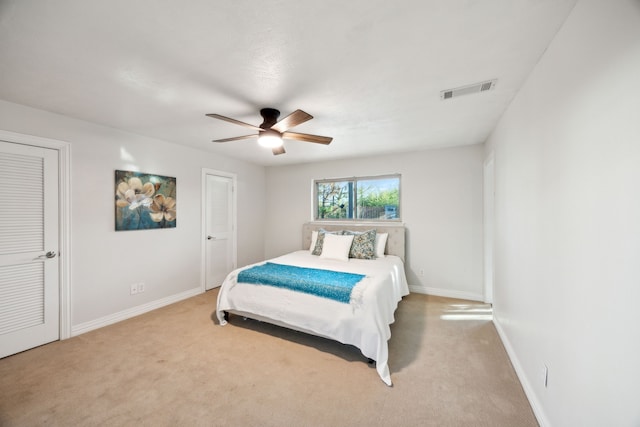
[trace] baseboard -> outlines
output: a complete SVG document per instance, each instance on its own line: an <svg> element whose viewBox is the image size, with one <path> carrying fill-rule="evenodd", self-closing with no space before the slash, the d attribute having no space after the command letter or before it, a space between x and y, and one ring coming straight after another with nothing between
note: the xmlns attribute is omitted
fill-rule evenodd
<svg viewBox="0 0 640 427"><path fill-rule="evenodd" d="M494 314L493 318L493 322L500 338L505 348L512 365L528 399L540 427L546 427L551 425L546 418L543 408L534 391L531 383L525 373L515 351L514 350L510 342L499 321Z"/></svg>
<svg viewBox="0 0 640 427"><path fill-rule="evenodd" d="M71 331L71 336L75 336L97 329L140 315L148 312L197 295L202 293L202 289L199 285L198 287L187 291L157 300L125 310L87 322L72 326Z"/></svg>
<svg viewBox="0 0 640 427"><path fill-rule="evenodd" d="M423 294L439 296L451 298L468 300L475 301L483 301L484 299L483 295L468 292L452 290L436 288L420 286L412 285L408 285L411 292Z"/></svg>

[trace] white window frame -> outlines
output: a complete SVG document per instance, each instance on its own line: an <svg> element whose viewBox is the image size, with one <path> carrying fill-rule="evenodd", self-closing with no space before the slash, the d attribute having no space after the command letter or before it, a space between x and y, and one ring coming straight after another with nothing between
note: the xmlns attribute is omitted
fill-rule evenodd
<svg viewBox="0 0 640 427"><path fill-rule="evenodd" d="M390 174L371 176L366 176L339 178L332 178L314 179L312 183L312 204L313 208L312 215L312 220L316 222L380 222L387 223L402 222L402 184L401 173ZM318 184L334 182L353 182L355 187L353 198L353 210L352 214L355 215L357 211L357 183L360 181L383 180L386 179L398 179L398 207L397 205L398 214L396 218L389 219L351 218L318 218Z"/></svg>

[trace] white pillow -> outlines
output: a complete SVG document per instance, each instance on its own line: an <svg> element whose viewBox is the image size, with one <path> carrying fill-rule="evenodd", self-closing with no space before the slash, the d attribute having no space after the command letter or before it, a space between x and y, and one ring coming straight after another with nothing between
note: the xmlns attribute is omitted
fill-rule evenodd
<svg viewBox="0 0 640 427"><path fill-rule="evenodd" d="M309 250L312 253L316 245L318 235L318 231L312 231L311 244Z"/></svg>
<svg viewBox="0 0 640 427"><path fill-rule="evenodd" d="M349 254L354 235L349 235L345 236L341 235L336 235L327 233L324 238L324 242L322 252L320 255L321 258L338 260L343 261L349 261Z"/></svg>
<svg viewBox="0 0 640 427"><path fill-rule="evenodd" d="M375 239L375 256L379 258L383 258L385 255L385 248L388 236L388 233L377 233Z"/></svg>

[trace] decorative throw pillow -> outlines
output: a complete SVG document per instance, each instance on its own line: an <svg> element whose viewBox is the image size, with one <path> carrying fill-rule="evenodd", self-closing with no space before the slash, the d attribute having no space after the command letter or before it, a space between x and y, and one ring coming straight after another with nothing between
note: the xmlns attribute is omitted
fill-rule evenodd
<svg viewBox="0 0 640 427"><path fill-rule="evenodd" d="M353 235L338 235L329 233L325 233L324 242L322 252L320 255L321 258L338 260L343 261L349 261L349 253L354 237Z"/></svg>
<svg viewBox="0 0 640 427"><path fill-rule="evenodd" d="M376 256L375 246L376 230L372 229L365 232L344 231L344 234L354 235L354 238L350 249L349 256L350 258L365 259L374 259Z"/></svg>
<svg viewBox="0 0 640 427"><path fill-rule="evenodd" d="M377 233L376 236L375 240L375 244L376 250L375 248L376 255L374 255L378 258L383 258L385 255L385 249L388 236L388 233Z"/></svg>
<svg viewBox="0 0 640 427"><path fill-rule="evenodd" d="M343 231L342 230L336 231L328 231L323 229L319 229L317 235L316 244L313 246L312 255L321 255L323 249L323 245L326 233L327 234L342 235Z"/></svg>
<svg viewBox="0 0 640 427"><path fill-rule="evenodd" d="M312 231L311 243L309 249L310 252L313 252L314 249L316 244L318 235L318 231L314 231L316 230Z"/></svg>

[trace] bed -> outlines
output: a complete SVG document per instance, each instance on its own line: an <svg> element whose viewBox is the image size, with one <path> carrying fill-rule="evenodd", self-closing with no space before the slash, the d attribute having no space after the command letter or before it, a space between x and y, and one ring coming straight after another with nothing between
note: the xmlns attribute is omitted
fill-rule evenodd
<svg viewBox="0 0 640 427"><path fill-rule="evenodd" d="M365 357L376 362L376 371L385 384L392 386L388 364L388 341L391 336L390 324L394 322L394 313L402 297L409 294L404 268L404 244L405 228L401 225L384 226L343 224L320 224L308 223L303 225L303 250L296 251L262 262L240 268L230 273L221 286L218 297L216 312L220 325L226 325L230 313L330 339L357 347ZM361 279L354 284L346 301L339 301L330 296L313 291L247 282L253 273L271 267L290 270L294 273L303 272L313 280L319 280L320 273L335 274L342 283L342 275L348 278L354 275L360 275ZM372 230L383 241L386 233L386 244L376 240L378 255L375 259L344 258L337 259L330 254L338 240L343 245L347 239L339 237L344 230L349 230L352 235L358 236ZM317 255L317 235L324 237L324 254ZM308 273L318 271L318 275ZM316 248L316 255L311 253Z"/></svg>

